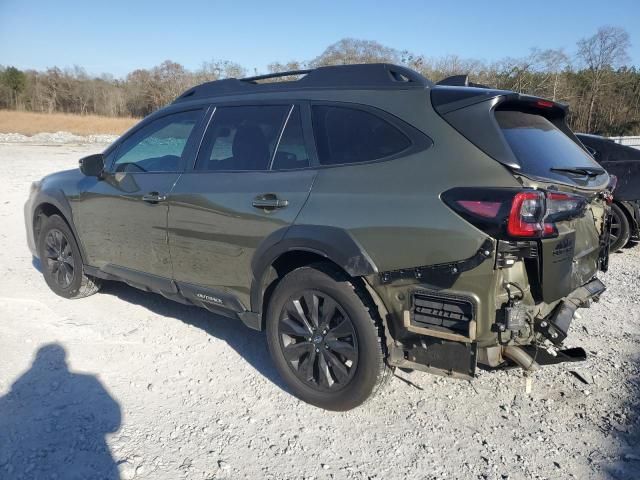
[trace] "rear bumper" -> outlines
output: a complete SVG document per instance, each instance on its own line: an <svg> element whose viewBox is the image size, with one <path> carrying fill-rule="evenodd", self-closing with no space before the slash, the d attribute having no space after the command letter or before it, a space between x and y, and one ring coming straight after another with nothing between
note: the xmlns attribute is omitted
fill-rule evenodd
<svg viewBox="0 0 640 480"><path fill-rule="evenodd" d="M605 285L598 279L596 278L574 291L558 303L550 315L536 320L534 330L557 346L561 345L567 336L572 320L577 309L588 305L591 300L597 300L606 289Z"/></svg>

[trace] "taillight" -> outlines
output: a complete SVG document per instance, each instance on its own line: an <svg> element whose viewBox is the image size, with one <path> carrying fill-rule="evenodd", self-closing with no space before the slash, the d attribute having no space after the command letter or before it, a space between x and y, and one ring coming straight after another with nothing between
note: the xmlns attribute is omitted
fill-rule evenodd
<svg viewBox="0 0 640 480"><path fill-rule="evenodd" d="M554 107L554 103L550 101L544 100L539 100L535 103L538 107L547 108L552 108Z"/></svg>
<svg viewBox="0 0 640 480"><path fill-rule="evenodd" d="M545 213L545 201L544 192L536 191L517 192L513 198L507 224L507 232L510 237L539 237L544 231L543 221Z"/></svg>
<svg viewBox="0 0 640 480"><path fill-rule="evenodd" d="M502 203L498 202L485 201L465 200L460 200L456 202L468 211L478 215L482 217L489 218L495 218L498 214Z"/></svg>
<svg viewBox="0 0 640 480"><path fill-rule="evenodd" d="M446 192L441 196L445 203L465 219L494 238L537 238L552 237L558 234L556 222L578 217L583 214L587 202L584 198L574 195L557 192L546 192L538 190L526 190L491 188L456 188Z"/></svg>

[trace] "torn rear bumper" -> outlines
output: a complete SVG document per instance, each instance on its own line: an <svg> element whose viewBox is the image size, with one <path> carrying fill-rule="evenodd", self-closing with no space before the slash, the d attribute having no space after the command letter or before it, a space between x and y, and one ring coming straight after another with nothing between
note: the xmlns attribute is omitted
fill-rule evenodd
<svg viewBox="0 0 640 480"><path fill-rule="evenodd" d="M557 346L561 345L567 336L572 320L577 309L588 305L591 300L597 300L606 289L605 285L597 278L575 290L561 301L549 316L536 320L534 330Z"/></svg>

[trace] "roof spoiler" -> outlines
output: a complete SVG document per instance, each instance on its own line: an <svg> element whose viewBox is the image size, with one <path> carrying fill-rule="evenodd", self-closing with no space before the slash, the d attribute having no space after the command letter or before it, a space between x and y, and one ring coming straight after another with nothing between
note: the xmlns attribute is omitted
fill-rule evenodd
<svg viewBox="0 0 640 480"><path fill-rule="evenodd" d="M489 87L483 84L474 83L469 81L468 73L464 75L455 75L447 77L443 79L436 83L436 85L449 86L461 86L466 87L487 88L487 89L491 87Z"/></svg>

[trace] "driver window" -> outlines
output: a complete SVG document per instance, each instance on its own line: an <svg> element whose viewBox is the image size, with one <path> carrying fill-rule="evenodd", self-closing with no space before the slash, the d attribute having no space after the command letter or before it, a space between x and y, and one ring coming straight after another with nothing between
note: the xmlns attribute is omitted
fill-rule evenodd
<svg viewBox="0 0 640 480"><path fill-rule="evenodd" d="M172 114L162 117L150 123L123 141L118 150L112 171L119 172L176 172L181 170L183 154L189 137L201 115L203 110L194 110Z"/></svg>

